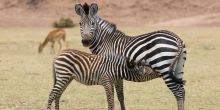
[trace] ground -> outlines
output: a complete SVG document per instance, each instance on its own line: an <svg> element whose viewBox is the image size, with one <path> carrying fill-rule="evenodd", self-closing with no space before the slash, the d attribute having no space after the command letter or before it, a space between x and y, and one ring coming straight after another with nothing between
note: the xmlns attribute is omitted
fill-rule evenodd
<svg viewBox="0 0 220 110"><path fill-rule="evenodd" d="M5 28L0 28L0 108L2 110L44 110L46 107L48 96L53 84L53 81L51 67L52 61L55 55L49 53L49 44L45 49L42 54L38 54L37 50L39 43L43 41L48 32L52 30L52 28L28 27L24 28L18 27L9 27ZM122 31L129 35L136 35L161 29L165 29L170 30L177 34L185 41L188 51L184 77L187 82L185 87L186 91L186 110L220 110L220 79L219 75L220 71L220 56L219 58L220 50L218 47L220 47L220 28L214 27L210 28L202 27L161 27L157 28L151 27L141 27L137 28L131 27L119 27ZM126 82L124 83L125 103L127 110L177 110L175 98L162 81L163 80L159 78L148 82L140 83ZM86 86L73 81L66 90L61 98L61 109L68 110L76 109L77 110L100 110L107 109L106 99L104 90L102 86ZM88 52L90 51L82 46L79 30L78 26L74 28L66 29L67 33L67 39L68 43L67 48L72 48ZM120 109L117 99L115 97L116 109Z"/></svg>

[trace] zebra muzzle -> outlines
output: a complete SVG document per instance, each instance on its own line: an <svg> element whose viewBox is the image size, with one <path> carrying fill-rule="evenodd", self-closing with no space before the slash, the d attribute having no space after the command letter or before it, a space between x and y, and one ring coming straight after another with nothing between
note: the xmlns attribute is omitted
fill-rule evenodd
<svg viewBox="0 0 220 110"><path fill-rule="evenodd" d="M83 46L88 47L90 45L91 41L92 40L87 39L83 39L82 42Z"/></svg>

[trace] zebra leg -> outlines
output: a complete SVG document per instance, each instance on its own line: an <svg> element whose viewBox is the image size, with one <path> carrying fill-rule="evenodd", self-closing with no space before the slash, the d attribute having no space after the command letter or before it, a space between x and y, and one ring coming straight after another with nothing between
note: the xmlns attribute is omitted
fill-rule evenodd
<svg viewBox="0 0 220 110"><path fill-rule="evenodd" d="M177 95L176 95L175 95L177 102L178 110L184 110L184 106L185 96L185 90L182 84L181 86L180 84L181 88L177 94L179 94ZM179 97L178 95L181 94L180 96L181 96L183 97Z"/></svg>
<svg viewBox="0 0 220 110"><path fill-rule="evenodd" d="M55 98L55 109L58 110L59 110L59 100L63 92L72 80L74 78L72 78L70 79L66 80L68 81L64 80L60 79L62 80L56 80L56 81L52 90L49 96L47 108L48 110L52 110L51 109L52 102L54 101Z"/></svg>
<svg viewBox="0 0 220 110"><path fill-rule="evenodd" d="M123 87L123 80L118 80L115 85L116 90L118 99L120 103L121 109L121 110L125 110L124 98Z"/></svg>
<svg viewBox="0 0 220 110"><path fill-rule="evenodd" d="M61 95L59 94L55 99L55 110L59 110L59 102Z"/></svg>
<svg viewBox="0 0 220 110"><path fill-rule="evenodd" d="M53 89L50 94L49 97L47 106L47 110L51 110L51 107L52 103L56 96L56 93L54 91L54 89Z"/></svg>
<svg viewBox="0 0 220 110"><path fill-rule="evenodd" d="M103 83L103 85L106 93L108 105L108 110L114 110L114 88L113 84L110 83L112 82L106 81Z"/></svg>
<svg viewBox="0 0 220 110"><path fill-rule="evenodd" d="M173 88L171 88L168 86L172 91L174 94L176 98L178 107L179 110L184 110L185 93L184 85L184 81L183 83L174 85L169 85ZM177 77L179 79L183 79L183 74L184 74L183 70L184 68L184 64L186 60L186 50L184 49L182 54L180 56L177 62L176 63L176 67L174 68L175 70L175 75L174 73L175 77ZM172 90L173 89L175 90Z"/></svg>
<svg viewBox="0 0 220 110"><path fill-rule="evenodd" d="M166 84L169 89L171 90L175 97L177 101L178 110L184 110L184 104L185 94L184 85L176 82L172 80L172 79L169 74L166 74L162 76L162 77Z"/></svg>
<svg viewBox="0 0 220 110"><path fill-rule="evenodd" d="M60 86L57 84L55 84L49 96L48 104L47 109L47 110L51 110L51 107L52 103L54 100L55 98L55 104L56 102L55 106L56 106L55 109L58 110L60 109L56 107L58 106L57 105L59 105L59 102L57 102L57 99L59 99L59 94L60 94L62 90L62 86Z"/></svg>
<svg viewBox="0 0 220 110"><path fill-rule="evenodd" d="M59 101L62 94L65 90L69 84L70 84L73 79L73 78L69 79L67 82L63 81L62 82L63 86L61 90L60 89L59 94L58 93L55 99L55 110L59 110Z"/></svg>

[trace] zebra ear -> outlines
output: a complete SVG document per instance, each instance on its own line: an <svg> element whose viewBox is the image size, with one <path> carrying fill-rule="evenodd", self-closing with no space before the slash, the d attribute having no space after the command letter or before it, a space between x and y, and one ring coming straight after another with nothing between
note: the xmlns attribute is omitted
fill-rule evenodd
<svg viewBox="0 0 220 110"><path fill-rule="evenodd" d="M78 15L83 16L84 12L85 13L81 4L76 4L75 7L75 11Z"/></svg>
<svg viewBox="0 0 220 110"><path fill-rule="evenodd" d="M93 16L97 14L98 9L98 5L96 3L92 3L90 6L89 12L90 16Z"/></svg>

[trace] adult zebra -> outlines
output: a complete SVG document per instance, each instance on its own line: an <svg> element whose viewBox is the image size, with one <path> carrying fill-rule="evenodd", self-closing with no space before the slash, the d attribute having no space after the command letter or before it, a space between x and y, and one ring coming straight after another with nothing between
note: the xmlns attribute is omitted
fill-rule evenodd
<svg viewBox="0 0 220 110"><path fill-rule="evenodd" d="M108 110L114 110L114 84L119 80L124 79L129 81L142 82L150 79L148 74L153 74L154 72L150 67L146 68L143 68L143 66L138 65L134 62L128 60L130 59L123 57L125 56L111 55L103 56L91 54L76 50L72 49L71 50L69 49L70 50L65 50L57 56L54 60L53 65L54 83L53 88L49 96L48 104L47 109L50 110L51 108L52 103L55 99L55 110L59 110L59 101L62 94L74 78L76 81L86 85L103 85L106 92L108 105ZM156 78L158 74L154 74Z"/></svg>
<svg viewBox="0 0 220 110"><path fill-rule="evenodd" d="M104 55L105 54L111 54L113 53L125 56L136 62L140 63L144 65L150 65L163 79L168 87L174 95L177 101L178 110L184 110L185 91L183 84L183 73L184 63L186 59L186 51L185 46L182 40L175 34L171 32L163 30L149 33L137 36L127 36L122 32L116 29L116 25L113 24L107 21L102 19L96 15L98 10L97 4L93 3L90 6L85 3L84 5L78 4L75 5L75 10L77 14L81 16L80 23L80 30L82 38L82 44L90 49L92 53ZM122 80L118 85L118 87L123 88L123 82L122 84ZM123 97L119 99L122 106L124 102ZM123 89L122 89L121 93L123 94Z"/></svg>

